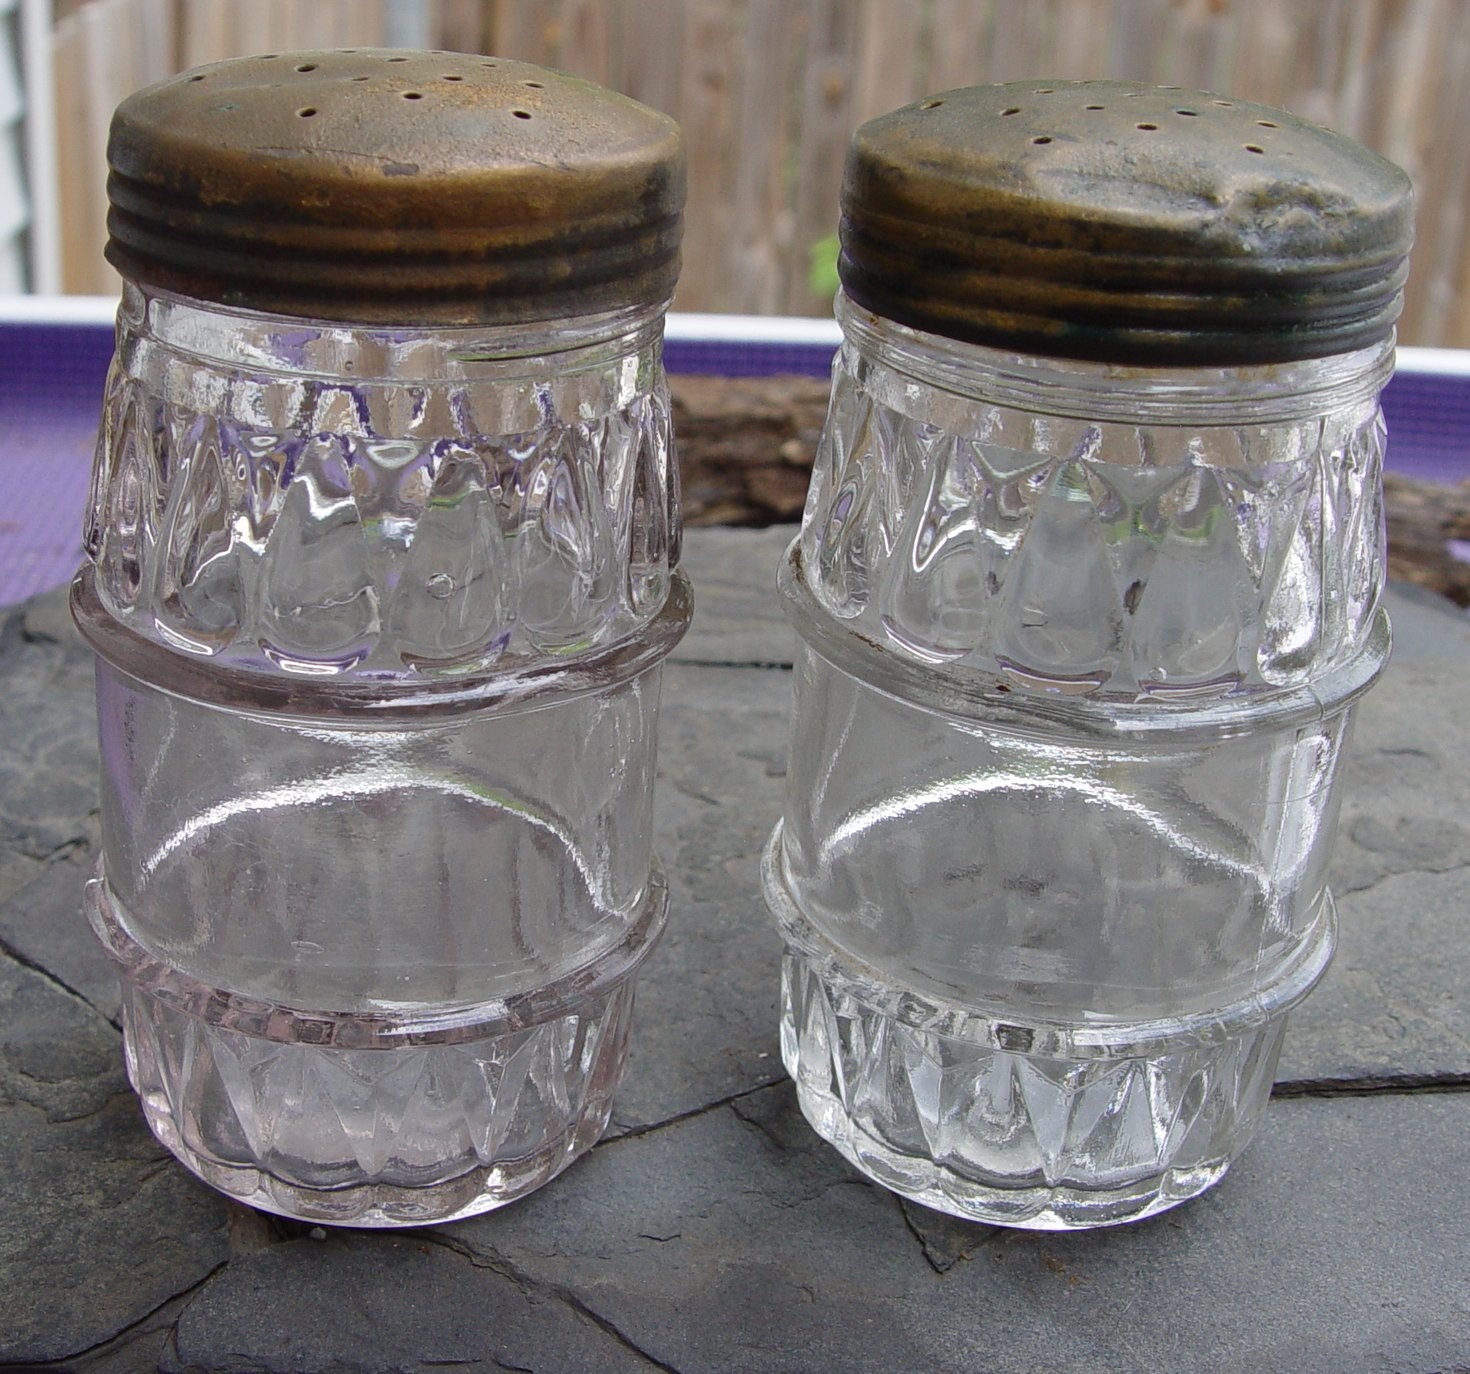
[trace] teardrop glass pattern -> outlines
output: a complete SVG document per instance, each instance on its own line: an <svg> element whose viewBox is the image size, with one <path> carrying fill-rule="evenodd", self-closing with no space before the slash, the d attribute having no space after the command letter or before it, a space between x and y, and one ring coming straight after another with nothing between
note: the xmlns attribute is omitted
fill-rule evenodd
<svg viewBox="0 0 1470 1374"><path fill-rule="evenodd" d="M366 533L352 489L350 459L341 443L316 439L307 445L285 481L280 514L273 522L260 563L259 647L278 668L304 674L335 674L361 663L371 651L379 628L379 599L371 578Z"/></svg>
<svg viewBox="0 0 1470 1374"><path fill-rule="evenodd" d="M392 605L390 629L392 640L405 665L425 671L488 665L501 654L510 635L506 556L499 529L495 492L487 488L478 454L450 444L441 456L424 511L417 518L408 550L401 563Z"/></svg>
<svg viewBox="0 0 1470 1374"><path fill-rule="evenodd" d="M578 430L558 427L531 447L517 467L509 503L512 522L509 540L519 594L518 618L532 644L544 651L578 651L598 641L613 610L612 539L606 509L590 487L589 475L577 460Z"/></svg>
<svg viewBox="0 0 1470 1374"><path fill-rule="evenodd" d="M1331 428L1298 422L1247 429L1047 421L1010 406L945 398L952 424L945 430L907 413L903 388L845 349L838 357L828 424L818 449L800 541L806 585L825 609L864 636L920 663L949 663L1045 694L1183 698L1291 686L1353 655L1368 633L1384 569L1382 510L1372 499L1383 448L1382 418L1372 403L1345 410Z"/></svg>
<svg viewBox="0 0 1470 1374"><path fill-rule="evenodd" d="M120 350L108 383L85 535L108 610L138 633L178 651L247 669L339 676L470 673L491 664L589 652L647 624L665 606L677 560L678 484L667 394L651 340L630 356L607 354L583 369L530 381L508 362L487 363L485 376L415 381L250 377L150 336L146 322L137 326L147 346Z"/></svg>
<svg viewBox="0 0 1470 1374"><path fill-rule="evenodd" d="M1061 466L1036 504L1000 601L996 660L1016 678L1039 689L1067 693L1099 687L1111 676L1120 654L1123 627L1121 605L1085 465L1076 461Z"/></svg>
<svg viewBox="0 0 1470 1374"><path fill-rule="evenodd" d="M916 509L907 514L893 558L888 563L882 586L882 620L889 633L918 657L938 662L959 658L980 645L989 608L986 586L989 558L981 524L985 485L978 455L969 441L950 438L930 442L929 482L922 490Z"/></svg>
<svg viewBox="0 0 1470 1374"><path fill-rule="evenodd" d="M238 484L223 454L217 424L208 416L192 416L175 439L175 451L184 454L182 469L172 488L166 518L163 557L158 561L154 621L160 633L175 647L194 653L212 655L233 641L239 632L245 612L239 550L232 516Z"/></svg>

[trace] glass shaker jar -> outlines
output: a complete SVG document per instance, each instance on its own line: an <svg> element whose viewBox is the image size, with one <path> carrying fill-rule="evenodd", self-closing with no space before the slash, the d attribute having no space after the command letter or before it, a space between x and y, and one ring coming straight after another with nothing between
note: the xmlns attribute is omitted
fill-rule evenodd
<svg viewBox="0 0 1470 1374"><path fill-rule="evenodd" d="M854 137L843 190L840 315L844 336L804 521L781 572L781 595L801 638L786 809L765 855L764 888L785 940L782 1051L809 1122L861 1170L893 1190L959 1216L1029 1228L1081 1228L1141 1218L1197 1194L1219 1178L1249 1138L1268 1098L1288 1010L1322 976L1334 944L1334 912L1324 875L1352 706L1386 661L1379 392L1389 374L1411 232L1411 189L1402 171L1344 138L1274 109L1184 90L1103 82L1030 82L952 91L869 122Z"/></svg>
<svg viewBox="0 0 1470 1374"><path fill-rule="evenodd" d="M209 65L131 96L112 124L109 257L125 278L74 615L96 652L104 835L88 914L123 979L126 1062L153 1131L191 1170L239 1200L296 1218L379 1227L442 1220L498 1207L550 1179L599 1137L625 1060L636 973L664 924L667 890L649 846L660 663L689 623L661 342L663 314L677 274L684 169L677 125L630 100L556 72L481 56L353 50L279 55Z"/></svg>

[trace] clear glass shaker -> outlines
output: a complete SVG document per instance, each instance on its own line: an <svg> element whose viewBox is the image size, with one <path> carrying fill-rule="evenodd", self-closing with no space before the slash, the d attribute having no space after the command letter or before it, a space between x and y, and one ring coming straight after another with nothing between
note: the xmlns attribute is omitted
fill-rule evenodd
<svg viewBox="0 0 1470 1374"><path fill-rule="evenodd" d="M604 89L526 64L464 55L361 50L275 55L202 67L135 95L118 108L110 146L110 259L126 277L73 613L97 653L103 843L88 915L123 978L126 1063L153 1131L191 1170L237 1199L302 1220L386 1226L444 1220L492 1209L544 1183L592 1145L604 1128L626 1056L636 974L664 924L668 893L650 846L660 663L689 623L661 342L663 314L677 274L684 160L673 121Z"/></svg>
<svg viewBox="0 0 1470 1374"><path fill-rule="evenodd" d="M784 938L782 1051L810 1124L860 1169L895 1191L964 1218L1041 1229L1085 1228L1141 1218L1194 1196L1218 1180L1250 1137L1268 1098L1288 1011L1324 973L1336 925L1324 876L1352 707L1387 659L1379 392L1388 376L1411 235L1411 189L1401 170L1343 138L1277 110L1196 92L1121 83L1031 82L951 91L870 122L853 139L842 198L842 347L802 529L781 571L781 596L801 638L786 810L765 855L764 888Z"/></svg>

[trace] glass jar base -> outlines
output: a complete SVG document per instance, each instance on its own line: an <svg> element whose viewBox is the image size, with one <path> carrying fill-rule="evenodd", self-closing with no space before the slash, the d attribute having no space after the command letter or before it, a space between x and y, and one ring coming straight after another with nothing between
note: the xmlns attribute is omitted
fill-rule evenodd
<svg viewBox="0 0 1470 1374"><path fill-rule="evenodd" d="M798 1102L809 1124L859 1171L891 1191L933 1209L964 1220L1019 1229L1062 1231L1093 1229L1140 1220L1172 1208L1206 1191L1226 1173L1231 1161L1225 1160L1172 1170L1114 1189L1053 1187L1007 1188L990 1186L936 1164L931 1158L901 1153L868 1132L835 1095L811 1088L797 1079Z"/></svg>
<svg viewBox="0 0 1470 1374"><path fill-rule="evenodd" d="M498 1208L544 1185L594 1145L606 1126L626 1055L635 981L629 977L598 1004L550 1022L462 1043L364 1051L268 1042L188 1015L124 981L123 1031L128 1071L151 1131L167 1149L203 1181L246 1205L306 1222L376 1229L450 1222Z"/></svg>
<svg viewBox="0 0 1470 1374"><path fill-rule="evenodd" d="M561 981L520 996L472 1007L400 1007L391 1012L311 1012L262 1002L202 983L154 957L131 936L104 876L87 885L87 906L95 930L122 975L124 1046L128 1073L153 1133L184 1165L209 1184L253 1207L309 1222L367 1227L414 1226L455 1220L497 1208L543 1185L596 1143L606 1125L626 1060L638 967L662 931L668 890L657 868L626 940Z"/></svg>
<svg viewBox="0 0 1470 1374"><path fill-rule="evenodd" d="M863 1002L801 954L788 951L783 964L781 1030L782 1055L809 1123L860 1171L894 1192L954 1216L991 1224L1042 1230L1088 1229L1141 1219L1192 1198L1216 1183L1251 1137L1268 1099L1286 1021L1285 1014L1193 1048L1081 1058L1042 1057L913 1026Z"/></svg>

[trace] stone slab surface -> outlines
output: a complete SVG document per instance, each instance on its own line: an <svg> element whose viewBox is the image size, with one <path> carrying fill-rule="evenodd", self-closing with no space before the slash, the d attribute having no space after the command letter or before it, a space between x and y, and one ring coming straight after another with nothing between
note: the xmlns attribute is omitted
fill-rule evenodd
<svg viewBox="0 0 1470 1374"><path fill-rule="evenodd" d="M673 655L675 661L728 665L791 665L797 642L778 606L775 589L778 566L798 528L794 525L780 525L761 530L712 528L685 531L682 564L695 589L695 612L692 627Z"/></svg>
<svg viewBox="0 0 1470 1374"><path fill-rule="evenodd" d="M493 1369L722 1371L933 1370L1028 1374L1032 1371L1390 1371L1394 1374L1444 1374L1470 1366L1470 1273L1459 1263L1470 1187L1458 1162L1470 1098L1456 1093L1305 1099L1275 1104L1255 1143L1218 1188L1189 1206L1138 1225L1077 1236L1011 1232L954 1221L903 1203L858 1176L809 1132L786 1084L643 1135L605 1144L556 1184L499 1214L404 1237L337 1232L285 1242L229 1263L191 1299L178 1321L166 1370L423 1370L461 1365ZM1414 1168L1388 1169L1407 1137L1415 1141Z"/></svg>
<svg viewBox="0 0 1470 1374"><path fill-rule="evenodd" d="M1259 1369L1429 1371L1470 1370L1470 1300L1465 1287L1470 1177L1461 1164L1470 1090L1470 1016L1463 984L1470 923L1469 624L1435 598L1395 591L1396 660L1360 713L1333 876L1343 921L1339 957L1324 983L1293 1016L1275 1102L1257 1142L1219 1189L1165 1219L1071 1239L990 1231L902 1203L859 1178L803 1125L779 1063L775 1016L779 946L758 894L758 853L782 805L793 643L770 588L790 531L690 531L687 558L699 603L694 626L666 672L655 837L672 884L672 922L642 977L632 1060L606 1141L548 1189L498 1215L410 1236L309 1232L244 1211L197 1184L150 1139L121 1072L116 985L81 920L80 891L96 841L91 669L56 593L0 618L0 1159L0 1363L108 1374L139 1369L638 1369Z"/></svg>
<svg viewBox="0 0 1470 1374"><path fill-rule="evenodd" d="M110 963L105 958L83 914L83 886L91 875L91 865L64 859L40 865L35 878L0 904L0 946L21 962L44 969L49 978L83 1000L114 1025L119 1023L121 1000L119 984Z"/></svg>
<svg viewBox="0 0 1470 1374"><path fill-rule="evenodd" d="M655 807L655 843L670 879L671 917L664 937L647 962L639 981L637 1023L628 1073L614 1105L613 1131L638 1130L782 1077L776 1015L781 945L758 892L758 855L781 811L790 673L700 668L675 664L666 669L660 716L660 762Z"/></svg>
<svg viewBox="0 0 1470 1374"><path fill-rule="evenodd" d="M1296 1100L1274 1104L1256 1141L1219 1187L1188 1206L1132 1227L1070 1236L1007 1231L951 1221L900 1201L857 1175L806 1129L789 1086L781 1085L646 1136L605 1145L579 1167L575 1187L550 1188L505 1212L446 1228L475 1253L512 1267L529 1282L572 1290L663 1368L716 1371L811 1370L1096 1371L1446 1371L1470 1364L1470 1272L1462 1262L1470 1181L1460 1163L1462 1134L1470 1125L1470 1096L1455 1094ZM1406 1131L1416 1143L1413 1168L1388 1168L1402 1156Z"/></svg>
<svg viewBox="0 0 1470 1374"><path fill-rule="evenodd" d="M41 1362L75 1354L110 1341L176 1295L196 1285L227 1259L230 1205L182 1171L148 1133L122 1068L120 1035L101 1015L41 974L0 955L0 1219L0 1360Z"/></svg>
<svg viewBox="0 0 1470 1374"><path fill-rule="evenodd" d="M174 1374L235 1374L243 1367L262 1374L333 1370L429 1371L456 1367L517 1371L545 1368L549 1351L560 1369L626 1374L649 1369L649 1363L612 1332L568 1290L521 1281L504 1267L434 1232L406 1237L345 1232L283 1242L231 1263L192 1300L182 1314L161 1367Z"/></svg>

